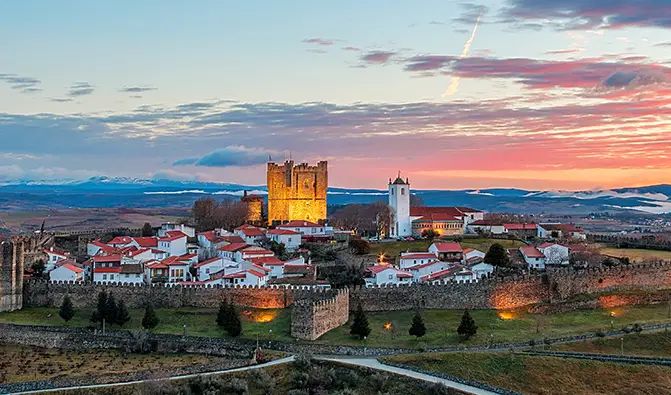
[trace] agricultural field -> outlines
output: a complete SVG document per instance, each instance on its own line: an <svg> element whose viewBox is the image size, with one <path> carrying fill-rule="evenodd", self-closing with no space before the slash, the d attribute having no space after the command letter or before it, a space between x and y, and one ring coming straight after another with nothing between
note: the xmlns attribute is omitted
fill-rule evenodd
<svg viewBox="0 0 671 395"><path fill-rule="evenodd" d="M186 368L192 369L197 368L204 370L219 370L247 364L247 360L191 354L132 354L124 353L114 350L93 350L79 351L4 344L0 344L0 354L2 358L0 362L0 384L45 380L52 381L62 379L99 379L107 378L114 380L132 374L145 372L152 376L164 375L168 371L182 371Z"/></svg>
<svg viewBox="0 0 671 395"><path fill-rule="evenodd" d="M624 355L652 356L661 357L671 357L671 333L666 331L654 333L628 334L617 338L602 338L589 341L557 345L550 348L559 351L571 351L591 353L614 354L620 355L623 350Z"/></svg>
<svg viewBox="0 0 671 395"><path fill-rule="evenodd" d="M619 258L622 257L628 257L632 263L640 263L652 260L658 260L671 261L671 251L654 250L644 249L632 249L609 247L602 247L598 250L601 254Z"/></svg>
<svg viewBox="0 0 671 395"><path fill-rule="evenodd" d="M401 355L381 358L384 361L399 363L427 371L441 373L487 384L526 394L656 394L671 393L671 368L665 367L608 363L561 358L531 356L509 353L424 353L413 355Z"/></svg>
<svg viewBox="0 0 671 395"><path fill-rule="evenodd" d="M181 335L185 333L194 336L217 337L227 337L226 333L216 325L216 310L189 308L169 309L155 309L160 322L152 332L156 333L173 334ZM266 339L290 341L290 309L239 309L242 320L242 337L253 339ZM59 317L57 308L25 308L18 311L6 313L0 313L0 323L8 323L37 325L62 326L67 324ZM82 309L76 311L75 317L66 325L72 327L84 327L92 325L90 318L92 313L92 309ZM141 328L141 323L144 313L144 309L129 309L131 319L122 329L136 329Z"/></svg>

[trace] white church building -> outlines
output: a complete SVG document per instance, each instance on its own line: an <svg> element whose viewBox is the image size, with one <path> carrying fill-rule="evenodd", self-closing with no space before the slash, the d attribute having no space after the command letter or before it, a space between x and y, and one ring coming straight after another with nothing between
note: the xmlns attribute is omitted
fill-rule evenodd
<svg viewBox="0 0 671 395"><path fill-rule="evenodd" d="M399 173L398 177L393 182L389 178L388 191L389 205L391 212L389 231L389 238L395 238L413 236L422 236L423 232L430 229L439 235L455 235L464 234L466 226L472 222L484 219L484 212L467 207L442 207L418 206L410 207L410 184L408 179L403 180Z"/></svg>

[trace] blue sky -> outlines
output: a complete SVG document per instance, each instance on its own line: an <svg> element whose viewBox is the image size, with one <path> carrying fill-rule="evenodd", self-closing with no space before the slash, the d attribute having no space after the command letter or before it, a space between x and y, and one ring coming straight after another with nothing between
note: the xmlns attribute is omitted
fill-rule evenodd
<svg viewBox="0 0 671 395"><path fill-rule="evenodd" d="M508 0L465 3L439 1L293 2L171 1L20 1L0 3L0 36L7 38L0 47L0 132L9 142L0 148L0 180L82 178L95 175L186 178L256 184L264 181L264 157L284 158L289 151L298 160L330 160L332 185L377 187L400 168L422 187L443 188L514 186L576 189L653 182L668 182L670 162L662 146L669 138L668 118L671 38L668 1L652 0L637 2L557 0ZM444 96L454 77L460 78L454 94ZM465 44L473 33L471 49L463 54ZM636 103L634 112L622 104ZM596 181L594 174L608 174ZM596 146L605 153L595 155Z"/></svg>

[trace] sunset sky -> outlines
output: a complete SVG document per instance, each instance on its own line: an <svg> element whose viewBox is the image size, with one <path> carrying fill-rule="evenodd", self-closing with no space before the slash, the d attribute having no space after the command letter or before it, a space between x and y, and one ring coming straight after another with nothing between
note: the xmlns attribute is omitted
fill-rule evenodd
<svg viewBox="0 0 671 395"><path fill-rule="evenodd" d="M453 189L500 187L536 189L589 189L671 182L671 0L513 0L472 2L432 1L107 1L24 1L0 2L0 182L23 180L70 180L102 175L264 184L267 157L280 162L290 155L297 161L328 160L331 186L383 188L400 169L416 188Z"/></svg>

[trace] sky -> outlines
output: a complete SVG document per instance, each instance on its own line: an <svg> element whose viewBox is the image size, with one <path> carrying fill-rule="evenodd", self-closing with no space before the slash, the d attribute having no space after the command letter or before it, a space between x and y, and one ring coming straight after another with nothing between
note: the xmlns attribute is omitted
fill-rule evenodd
<svg viewBox="0 0 671 395"><path fill-rule="evenodd" d="M197 1L54 1L26 0L0 3L0 183L22 180L61 181L100 176L212 181L256 185L265 183L266 161L328 161L331 186L385 188L387 180L401 171L416 189L463 189L497 187L578 190L671 183L671 0L496 0L476 2L428 1Z"/></svg>

